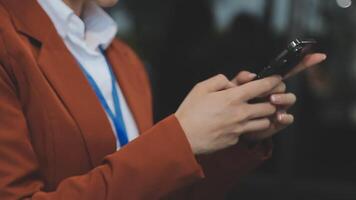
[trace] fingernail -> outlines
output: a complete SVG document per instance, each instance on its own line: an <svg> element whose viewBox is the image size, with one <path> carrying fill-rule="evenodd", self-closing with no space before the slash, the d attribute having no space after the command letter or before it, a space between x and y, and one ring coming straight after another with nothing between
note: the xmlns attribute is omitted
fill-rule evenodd
<svg viewBox="0 0 356 200"><path fill-rule="evenodd" d="M247 76L249 76L249 78L253 79L254 78L258 75L254 73L251 73Z"/></svg>
<svg viewBox="0 0 356 200"><path fill-rule="evenodd" d="M290 114L281 114L279 115L278 116L278 120L281 121L288 120L289 122L291 118L291 122L294 122L294 116Z"/></svg>
<svg viewBox="0 0 356 200"><path fill-rule="evenodd" d="M272 95L271 98L272 102L277 103L278 103L279 99L280 98L276 95Z"/></svg>
<svg viewBox="0 0 356 200"><path fill-rule="evenodd" d="M326 60L327 56L328 55L324 54L322 56L322 60Z"/></svg>
<svg viewBox="0 0 356 200"><path fill-rule="evenodd" d="M291 118L294 122L294 115L290 114L288 114L288 117L292 117Z"/></svg>
<svg viewBox="0 0 356 200"><path fill-rule="evenodd" d="M285 114L281 114L279 115L278 116L278 120L281 121L282 121L285 116Z"/></svg>

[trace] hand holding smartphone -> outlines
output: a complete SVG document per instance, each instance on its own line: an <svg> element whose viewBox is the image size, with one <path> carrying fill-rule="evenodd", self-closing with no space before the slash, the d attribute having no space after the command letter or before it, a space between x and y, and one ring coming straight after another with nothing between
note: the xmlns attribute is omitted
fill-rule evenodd
<svg viewBox="0 0 356 200"><path fill-rule="evenodd" d="M317 43L316 41L312 39L306 40L295 39L295 40L289 43L288 47L284 50L272 61L270 65L264 68L261 72L257 74L256 80L265 78L269 76L275 75L279 75L283 77L289 73L295 67L300 63L301 63L306 55L314 53L315 47Z"/></svg>

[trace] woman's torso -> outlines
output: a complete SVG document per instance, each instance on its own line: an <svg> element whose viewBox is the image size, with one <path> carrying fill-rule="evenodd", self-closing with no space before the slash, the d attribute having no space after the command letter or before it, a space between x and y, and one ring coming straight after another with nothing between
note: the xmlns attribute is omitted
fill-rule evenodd
<svg viewBox="0 0 356 200"><path fill-rule="evenodd" d="M75 60L68 51L44 12L40 10L39 6L27 1L22 2L28 7L15 8L16 3L11 1L0 1L0 45L2 49L0 55L0 61L9 76L9 84L18 97L18 102L22 109L24 118L27 126L19 136L19 140L29 139L35 153L38 167L32 166L34 170L39 170L33 174L38 174L46 184L46 190L54 190L60 181L68 177L84 174L100 164L103 158L116 150L115 139L112 129L100 104L79 68ZM112 64L129 105L132 111L140 132L152 126L152 116L149 84L141 63L128 47L116 39L108 50L108 57ZM33 13L26 9L37 9Z"/></svg>

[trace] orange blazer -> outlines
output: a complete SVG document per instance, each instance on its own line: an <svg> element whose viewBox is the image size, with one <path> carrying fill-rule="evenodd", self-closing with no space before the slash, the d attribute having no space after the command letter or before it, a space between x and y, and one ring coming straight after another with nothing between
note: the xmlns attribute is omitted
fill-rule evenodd
<svg viewBox="0 0 356 200"><path fill-rule="evenodd" d="M176 118L172 115L153 126L150 85L142 64L134 52L121 41L115 40L107 50L107 54L139 128L140 136L121 150L116 151L114 134L102 107L79 67L57 33L51 21L35 0L0 0L0 200L24 199L43 200L63 200L176 199L222 199L224 194L237 179L257 166L270 155L270 146L261 144L250 150L242 143L231 148L211 155L197 158L193 154L185 135Z"/></svg>

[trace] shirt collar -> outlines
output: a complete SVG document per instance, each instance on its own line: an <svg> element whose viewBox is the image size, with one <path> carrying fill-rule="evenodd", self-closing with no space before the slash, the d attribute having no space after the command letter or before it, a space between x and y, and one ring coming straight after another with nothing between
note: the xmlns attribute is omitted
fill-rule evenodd
<svg viewBox="0 0 356 200"><path fill-rule="evenodd" d="M63 39L67 38L69 34L73 35L81 40L85 40L88 45L93 49L97 49L100 45L105 49L110 45L117 33L117 25L113 19L100 7L96 3L89 1L84 7L82 19L75 14L73 10L64 3L63 0L37 0L42 7L51 19L56 29L59 34Z"/></svg>

